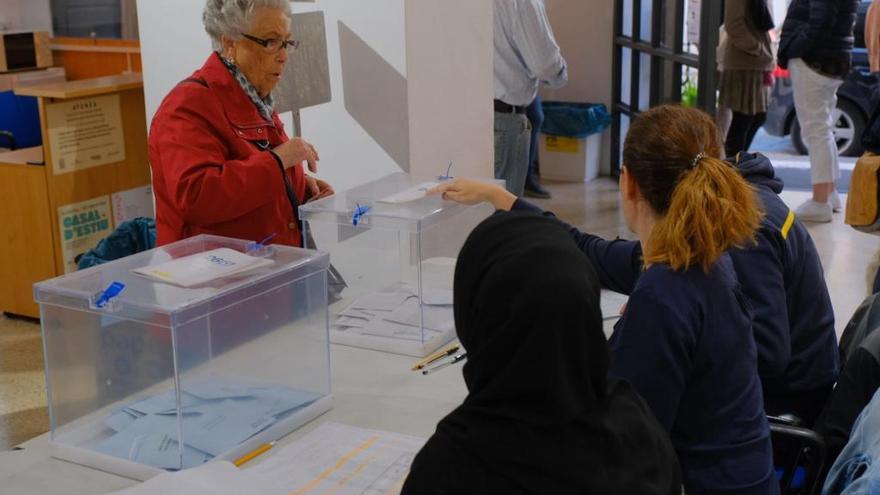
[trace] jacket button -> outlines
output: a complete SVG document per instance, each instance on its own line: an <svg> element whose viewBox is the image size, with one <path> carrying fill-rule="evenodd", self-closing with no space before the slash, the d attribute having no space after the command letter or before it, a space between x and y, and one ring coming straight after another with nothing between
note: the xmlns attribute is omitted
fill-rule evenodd
<svg viewBox="0 0 880 495"><path fill-rule="evenodd" d="M256 131L260 134L262 134L263 130L261 128Z"/></svg>
<svg viewBox="0 0 880 495"><path fill-rule="evenodd" d="M294 222L290 222L289 224L289 228L292 230L296 229L296 223Z"/></svg>

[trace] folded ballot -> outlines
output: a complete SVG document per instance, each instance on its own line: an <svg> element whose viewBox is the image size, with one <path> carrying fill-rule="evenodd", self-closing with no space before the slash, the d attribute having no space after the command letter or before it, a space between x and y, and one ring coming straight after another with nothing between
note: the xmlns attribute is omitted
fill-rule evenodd
<svg viewBox="0 0 880 495"><path fill-rule="evenodd" d="M438 182L425 182L399 192L379 199L378 202L382 203L399 204L418 200L425 197L427 192L441 183Z"/></svg>
<svg viewBox="0 0 880 495"><path fill-rule="evenodd" d="M198 466L236 447L245 441L319 399L319 394L277 385L247 383L219 376L186 386L177 395L173 389L132 402L113 411L103 419L108 433L92 447L98 452L164 469L173 470ZM179 433L183 431L183 448L179 447Z"/></svg>
<svg viewBox="0 0 880 495"><path fill-rule="evenodd" d="M227 248L220 248L172 260L161 264L134 269L132 273L158 281L187 288L204 285L212 281L272 264L272 260L252 256Z"/></svg>

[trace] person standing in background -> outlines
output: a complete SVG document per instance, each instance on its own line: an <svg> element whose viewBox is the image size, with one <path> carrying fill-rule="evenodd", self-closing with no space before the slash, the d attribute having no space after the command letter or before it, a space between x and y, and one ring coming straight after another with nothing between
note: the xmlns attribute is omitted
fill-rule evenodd
<svg viewBox="0 0 880 495"><path fill-rule="evenodd" d="M544 120L541 96L536 96L532 103L526 108L526 115L532 127L530 142L528 169L525 184L524 193L526 197L541 199L551 199L551 194L540 185L537 167L537 152L538 148L540 131Z"/></svg>
<svg viewBox="0 0 880 495"><path fill-rule="evenodd" d="M495 88L494 111L495 177L505 180L508 191L522 197L528 172L531 126L526 116L526 107L534 101L540 83L557 89L567 83L568 75L566 63L555 40L545 12L543 0L495 0L495 21L494 36L495 58L494 66Z"/></svg>
<svg viewBox="0 0 880 495"><path fill-rule="evenodd" d="M778 58L780 67L790 69L796 112L810 156L813 196L795 210L797 215L802 221L830 223L833 211L839 211L843 206L834 184L840 177L837 146L833 131L833 112L837 104L837 91L851 68L858 0L793 0L783 26Z"/></svg>
<svg viewBox="0 0 880 495"><path fill-rule="evenodd" d="M721 69L719 106L731 109L732 117L725 141L725 155L731 159L739 152L748 150L756 133L766 120L766 111L769 100L769 89L772 84L772 71L775 67L769 31L774 28L773 19L765 0L727 0L724 5L725 27L726 34L718 50Z"/></svg>

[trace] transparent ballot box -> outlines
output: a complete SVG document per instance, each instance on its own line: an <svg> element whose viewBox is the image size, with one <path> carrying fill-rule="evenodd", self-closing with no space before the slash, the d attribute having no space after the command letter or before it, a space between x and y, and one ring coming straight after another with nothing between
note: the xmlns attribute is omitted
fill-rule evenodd
<svg viewBox="0 0 880 495"><path fill-rule="evenodd" d="M50 422L50 449L52 456L132 478L146 479L165 470L183 470L216 459L235 460L305 424L331 407L331 397L327 304L327 272L330 257L325 253L283 246L262 246L252 242L202 235L34 285L34 294L41 311Z"/></svg>
<svg viewBox="0 0 880 495"><path fill-rule="evenodd" d="M328 273L330 305L330 340L336 343L420 357L425 356L452 340L455 335L452 301L453 279L456 257L472 229L493 212L490 205L467 206L444 200L438 196L425 196L425 190L437 183L437 179L420 180L404 173L395 173L353 189L301 206L300 211L306 246L331 253L331 266Z"/></svg>

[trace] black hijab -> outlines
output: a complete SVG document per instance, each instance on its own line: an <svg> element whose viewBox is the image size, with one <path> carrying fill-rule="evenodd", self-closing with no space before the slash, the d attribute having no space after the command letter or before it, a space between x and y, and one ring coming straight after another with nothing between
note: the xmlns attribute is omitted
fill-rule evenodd
<svg viewBox="0 0 880 495"><path fill-rule="evenodd" d="M458 336L469 357L462 372L469 391L464 403L446 417L416 459L403 493L497 493L621 493L680 494L680 473L671 443L648 409L627 383L607 381L608 350L602 327L597 277L592 267L557 221L530 213L497 213L474 230L460 252L454 280L454 311Z"/></svg>

